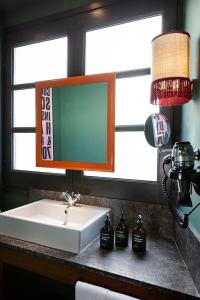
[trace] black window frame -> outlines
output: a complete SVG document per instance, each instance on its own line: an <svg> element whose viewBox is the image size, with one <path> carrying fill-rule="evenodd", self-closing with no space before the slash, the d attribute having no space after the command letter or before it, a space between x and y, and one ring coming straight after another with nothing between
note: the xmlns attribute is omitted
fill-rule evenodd
<svg viewBox="0 0 200 300"><path fill-rule="evenodd" d="M103 1L95 7L91 5L86 7L44 18L9 28L4 31L5 36L4 45L4 58L5 62L4 75L4 101L3 106L4 116L4 151L3 153L4 165L3 171L4 175L4 184L6 187L25 188L23 189L35 188L57 190L69 190L78 191L83 194L120 199L158 203L162 202L160 195L160 183L162 151L159 149L158 162L158 179L156 182L133 180L126 180L110 178L100 178L84 176L82 171L74 171L70 170L66 171L66 176L60 175L12 170L12 136L13 130L11 122L12 110L12 104L13 77L12 79L13 51L14 47L47 40L68 35L68 76L84 75L85 71L85 34L88 31L157 15L162 15L163 19L163 32L176 29L181 29L182 23L182 1L178 0L151 0L137 0L133 1L127 0L122 1ZM161 108L160 112L165 114L169 119L172 129L172 136L169 142L163 149L164 150L171 147L174 142L179 138L180 127L180 109L169 107L167 108ZM31 84L19 85L19 89L26 87L33 87L32 82ZM144 130L141 126L135 126L134 130ZM144 69L144 74L150 73L150 69ZM126 75L119 72L117 76ZM124 130L120 126L117 130Z"/></svg>

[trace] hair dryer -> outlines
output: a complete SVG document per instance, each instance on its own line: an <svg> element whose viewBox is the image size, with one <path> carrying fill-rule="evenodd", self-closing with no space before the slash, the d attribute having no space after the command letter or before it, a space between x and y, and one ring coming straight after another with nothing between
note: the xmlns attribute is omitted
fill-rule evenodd
<svg viewBox="0 0 200 300"><path fill-rule="evenodd" d="M192 206L192 202L190 196L192 192L192 185L199 196L200 194L200 167L194 168L194 161L200 159L200 151L199 149L194 152L190 142L176 142L173 147L172 153L164 157L163 162L163 170L165 175L162 182L162 189L164 197L167 202L172 213L178 223L182 228L187 228L189 221L189 216L200 204L199 202L188 214L184 214L183 218L178 211L174 206L170 200L168 195L166 182L169 177L173 180L176 180L178 189L177 202L178 205L187 206ZM167 176L165 169L165 165L171 163L171 168L169 171Z"/></svg>

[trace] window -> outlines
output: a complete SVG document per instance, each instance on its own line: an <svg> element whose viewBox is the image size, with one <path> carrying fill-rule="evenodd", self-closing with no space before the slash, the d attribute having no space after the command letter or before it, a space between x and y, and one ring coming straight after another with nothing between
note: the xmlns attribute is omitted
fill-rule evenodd
<svg viewBox="0 0 200 300"><path fill-rule="evenodd" d="M35 94L34 81L53 79L64 77L67 75L67 37L64 37L53 40L16 47L14 49L14 75L13 82L14 80L13 91L13 118L12 123L13 139L13 164L12 166L14 170L27 171L32 171L64 174L65 170L60 169L40 168L35 166L35 158L36 154L35 145L36 145L35 138Z"/></svg>
<svg viewBox="0 0 200 300"><path fill-rule="evenodd" d="M150 81L151 51L151 42L152 38L161 33L162 20L161 15L149 18L143 19L92 31L86 32L86 74L117 71L116 92L116 114L115 157L115 173L97 172L83 172L87 176L109 177L112 178L131 179L157 181L157 150L149 146L145 139L143 131L145 121L150 114L154 112L158 112L158 108L150 104Z"/></svg>
<svg viewBox="0 0 200 300"><path fill-rule="evenodd" d="M4 90L5 100L4 104L5 108L4 161L5 186L24 189L33 188L60 190L73 190L83 194L139 201L160 202L159 191L159 177L157 173L160 169L161 152L149 147L144 137L144 122L151 113L157 111L157 107L149 104L151 53L151 39L161 32L179 29L177 24L181 24L179 6L176 1L123 0L125 1L110 1L100 2L96 5L65 12L9 28L5 32L5 83ZM117 73L116 94L116 143L115 147L116 163L116 173L100 173L64 170L39 169L35 167L35 97L34 82L36 81L88 74L94 74L113 71ZM179 122L178 109L165 108L160 112L166 115L173 129L173 139L167 144L168 148L178 138L179 130ZM172 126L175 119L177 126Z"/></svg>

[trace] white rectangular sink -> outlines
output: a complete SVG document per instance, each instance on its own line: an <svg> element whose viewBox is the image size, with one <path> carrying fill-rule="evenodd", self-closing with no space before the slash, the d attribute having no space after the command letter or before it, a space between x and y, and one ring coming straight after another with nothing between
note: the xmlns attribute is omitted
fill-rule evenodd
<svg viewBox="0 0 200 300"><path fill-rule="evenodd" d="M66 216L65 211L66 205L59 201L43 199L8 211L0 213L0 233L6 235L27 241L75 253L78 253L82 251L93 241L100 235L100 229L103 225L105 220L106 214L109 213L110 209L106 208L81 204L80 205L67 208L68 212Z"/></svg>

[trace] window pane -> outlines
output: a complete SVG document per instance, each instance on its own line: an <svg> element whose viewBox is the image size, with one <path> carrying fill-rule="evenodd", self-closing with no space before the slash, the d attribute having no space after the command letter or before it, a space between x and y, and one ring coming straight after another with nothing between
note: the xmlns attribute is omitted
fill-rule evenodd
<svg viewBox="0 0 200 300"><path fill-rule="evenodd" d="M151 66L151 40L157 35L161 33L161 16L152 17L144 19L114 26L87 32L86 37L86 74L92 74L104 72L120 71L133 69L146 68Z"/></svg>
<svg viewBox="0 0 200 300"><path fill-rule="evenodd" d="M146 141L144 136L144 132L116 132L115 139L116 137L115 150L115 173L99 172L95 172L87 171L83 174L89 176L108 177L114 178L133 179L140 180L157 181L157 149L150 146Z"/></svg>
<svg viewBox="0 0 200 300"><path fill-rule="evenodd" d="M35 127L35 90L33 89L28 89L26 90L20 90L14 91L13 113L13 126L16 127Z"/></svg>
<svg viewBox="0 0 200 300"><path fill-rule="evenodd" d="M57 173L65 174L65 170L64 169L44 168L36 167L36 163L35 159L36 155L36 142L35 133L14 133L14 138L13 159L13 169L16 170L23 170L40 172Z"/></svg>
<svg viewBox="0 0 200 300"><path fill-rule="evenodd" d="M43 80L53 79L65 77L67 76L67 37L56 39L49 41L32 44L25 46L18 47L14 49L14 84L17 84L33 82Z"/></svg>
<svg viewBox="0 0 200 300"><path fill-rule="evenodd" d="M151 80L150 76L141 76L137 77L118 79L116 82L116 125L144 124L148 116L154 112L155 113L159 111L159 107L154 105L150 105L150 86Z"/></svg>

